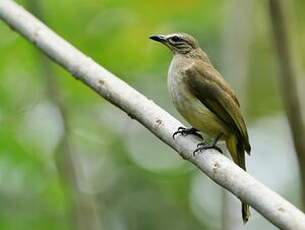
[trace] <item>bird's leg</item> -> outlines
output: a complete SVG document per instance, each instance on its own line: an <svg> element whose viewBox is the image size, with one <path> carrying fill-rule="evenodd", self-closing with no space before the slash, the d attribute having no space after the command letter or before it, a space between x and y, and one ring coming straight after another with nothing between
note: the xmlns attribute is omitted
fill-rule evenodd
<svg viewBox="0 0 305 230"><path fill-rule="evenodd" d="M215 149L221 153L223 153L223 151L216 145L219 140L222 136L224 134L219 134L213 141L211 144L208 144L204 142L198 144L196 149L194 150L193 155L195 156L197 152L201 152L203 150L211 149Z"/></svg>
<svg viewBox="0 0 305 230"><path fill-rule="evenodd" d="M201 135L199 134L199 130L196 129L192 127L191 128L179 127L177 131L173 133L172 137L173 137L174 140L176 138L174 137L178 134L182 134L180 135L186 136L190 134L192 134L202 139L203 139Z"/></svg>

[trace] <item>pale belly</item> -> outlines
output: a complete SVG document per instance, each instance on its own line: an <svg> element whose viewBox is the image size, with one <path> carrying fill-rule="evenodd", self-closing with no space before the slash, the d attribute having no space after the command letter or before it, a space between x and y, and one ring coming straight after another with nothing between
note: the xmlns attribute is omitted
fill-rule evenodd
<svg viewBox="0 0 305 230"><path fill-rule="evenodd" d="M181 76L173 75L173 73L169 72L168 81L168 86L171 98L173 103L178 111L191 125L191 126L212 137L217 137L220 133L226 135L226 131L224 127L225 127L219 119L195 97L190 93L188 88L183 84Z"/></svg>

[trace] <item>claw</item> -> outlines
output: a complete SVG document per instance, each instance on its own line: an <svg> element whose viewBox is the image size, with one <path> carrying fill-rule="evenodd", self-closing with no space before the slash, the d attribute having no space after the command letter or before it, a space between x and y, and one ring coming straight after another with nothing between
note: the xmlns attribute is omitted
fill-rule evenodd
<svg viewBox="0 0 305 230"><path fill-rule="evenodd" d="M207 144L204 142L199 143L193 153L193 156L195 156L197 152L201 152L202 150L213 149L217 150L218 151L223 154L223 152L221 148L220 148L216 145L219 139L221 138L222 134L219 134L214 140L212 143L213 144Z"/></svg>
<svg viewBox="0 0 305 230"><path fill-rule="evenodd" d="M172 137L174 140L176 135L181 133L181 130L178 129L178 131L174 132L172 136Z"/></svg>
<svg viewBox="0 0 305 230"><path fill-rule="evenodd" d="M179 127L177 131L173 133L172 137L173 137L174 140L176 138L174 137L178 134L180 134L184 136L191 134L195 135L200 138L203 139L201 135L199 134L197 129L193 128L191 128Z"/></svg>
<svg viewBox="0 0 305 230"><path fill-rule="evenodd" d="M196 155L197 152L201 152L202 150L213 149L217 150L218 151L223 154L223 153L222 149L215 145L207 145L204 143L200 143L196 146L198 147L193 151L193 156L197 156Z"/></svg>
<svg viewBox="0 0 305 230"><path fill-rule="evenodd" d="M205 146L206 144L206 142L202 141L204 142L202 142L198 144L197 143L197 148L202 147L200 146Z"/></svg>
<svg viewBox="0 0 305 230"><path fill-rule="evenodd" d="M175 138L176 135L181 133L183 136L183 131L187 128L182 127L179 127L176 132L174 132L172 136L174 140Z"/></svg>

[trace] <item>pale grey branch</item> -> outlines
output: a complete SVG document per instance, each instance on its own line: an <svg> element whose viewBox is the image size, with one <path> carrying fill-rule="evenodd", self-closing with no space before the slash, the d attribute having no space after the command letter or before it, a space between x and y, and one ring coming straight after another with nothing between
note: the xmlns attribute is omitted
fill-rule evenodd
<svg viewBox="0 0 305 230"><path fill-rule="evenodd" d="M18 32L33 43L47 55L52 59L70 72L75 78L80 80L90 87L103 97L113 104L120 108L133 118L140 122L160 139L174 149L184 158L190 161L217 183L230 191L238 197L245 201L249 204L274 224L282 229L305 229L305 215L290 203L239 168L230 160L224 156L213 150L204 152L193 157L192 153L199 141L192 137L178 137L173 141L172 134L181 124L180 122L130 86L86 56L79 51L14 2L9 0L0 0L0 18L7 23L10 27Z"/></svg>

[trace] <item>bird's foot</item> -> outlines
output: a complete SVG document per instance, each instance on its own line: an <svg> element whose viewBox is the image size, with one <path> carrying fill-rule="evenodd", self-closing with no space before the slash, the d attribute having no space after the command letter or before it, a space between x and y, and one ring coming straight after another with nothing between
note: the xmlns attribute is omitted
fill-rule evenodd
<svg viewBox="0 0 305 230"><path fill-rule="evenodd" d="M203 151L204 150L210 149L214 149L218 151L223 154L223 152L221 148L216 145L201 143L200 143L196 146L198 147L194 150L193 155L194 156L199 152Z"/></svg>
<svg viewBox="0 0 305 230"><path fill-rule="evenodd" d="M194 156L199 152L203 151L204 150L210 149L214 149L218 151L223 154L223 152L221 148L220 148L216 145L218 141L222 135L223 134L221 134L217 136L211 144L208 144L204 142L198 144L196 149L194 150L193 155Z"/></svg>
<svg viewBox="0 0 305 230"><path fill-rule="evenodd" d="M176 135L181 134L182 136L186 136L190 134L192 134L200 138L201 139L203 139L201 135L199 134L199 130L196 129L191 127L192 128L179 127L177 131L173 133L173 135L172 136L174 140Z"/></svg>

